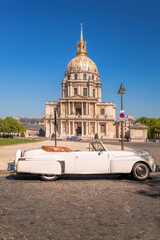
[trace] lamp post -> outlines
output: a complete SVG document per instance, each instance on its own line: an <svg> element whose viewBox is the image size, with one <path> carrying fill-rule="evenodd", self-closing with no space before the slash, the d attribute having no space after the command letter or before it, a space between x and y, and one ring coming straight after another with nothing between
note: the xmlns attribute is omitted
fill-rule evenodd
<svg viewBox="0 0 160 240"><path fill-rule="evenodd" d="M117 94L121 95L121 111L123 111L123 95L126 90L121 82L121 85L119 89ZM123 120L121 120L121 139L122 137L121 144L121 150L124 150L124 141L123 126Z"/></svg>

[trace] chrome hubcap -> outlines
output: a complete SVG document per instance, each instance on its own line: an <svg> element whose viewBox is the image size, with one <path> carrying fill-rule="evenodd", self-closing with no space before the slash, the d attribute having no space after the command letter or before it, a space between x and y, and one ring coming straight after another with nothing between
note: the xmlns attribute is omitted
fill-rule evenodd
<svg viewBox="0 0 160 240"><path fill-rule="evenodd" d="M143 165L139 165L136 169L136 174L140 177L144 177L146 174L146 169Z"/></svg>

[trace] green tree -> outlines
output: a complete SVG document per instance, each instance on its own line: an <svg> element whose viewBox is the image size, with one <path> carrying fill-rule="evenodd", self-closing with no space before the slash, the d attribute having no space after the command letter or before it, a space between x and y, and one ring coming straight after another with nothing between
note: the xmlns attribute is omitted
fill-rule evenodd
<svg viewBox="0 0 160 240"><path fill-rule="evenodd" d="M138 118L135 122L138 122L146 126L148 126L148 137L151 138L159 137L160 133L160 118L156 119L154 118L140 117L142 118Z"/></svg>
<svg viewBox="0 0 160 240"><path fill-rule="evenodd" d="M9 133L14 133L25 132L26 130L26 128L22 125L19 124L14 118L10 117L6 117L3 121L2 119L3 129L3 131Z"/></svg>
<svg viewBox="0 0 160 240"><path fill-rule="evenodd" d="M20 137L25 137L24 131L23 133L22 131Z"/></svg>
<svg viewBox="0 0 160 240"><path fill-rule="evenodd" d="M4 130L3 120L1 118L0 120L0 132L3 132Z"/></svg>

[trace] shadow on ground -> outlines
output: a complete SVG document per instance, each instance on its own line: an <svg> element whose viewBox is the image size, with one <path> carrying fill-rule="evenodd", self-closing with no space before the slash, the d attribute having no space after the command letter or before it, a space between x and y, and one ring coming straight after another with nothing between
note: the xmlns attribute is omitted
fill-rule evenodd
<svg viewBox="0 0 160 240"><path fill-rule="evenodd" d="M159 173L152 175L150 178L145 181L140 182L136 181L138 182L136 184L140 185L140 183L143 189L136 191L135 194L140 194L138 195L145 196L155 198L160 198L160 173ZM148 190L143 190L146 189ZM147 185L147 189L146 187Z"/></svg>
<svg viewBox="0 0 160 240"><path fill-rule="evenodd" d="M111 174L113 175L107 174L108 175L102 174L96 174L92 175L82 174L73 174L67 175L68 174L59 176L58 180L55 181L64 180L91 180L98 179L115 180L133 180L133 178L129 175L124 174L122 175L114 174L116 175ZM34 180L41 180L40 175L28 174L22 174L14 175L15 174L6 176L6 179L9 180L29 180L27 181Z"/></svg>

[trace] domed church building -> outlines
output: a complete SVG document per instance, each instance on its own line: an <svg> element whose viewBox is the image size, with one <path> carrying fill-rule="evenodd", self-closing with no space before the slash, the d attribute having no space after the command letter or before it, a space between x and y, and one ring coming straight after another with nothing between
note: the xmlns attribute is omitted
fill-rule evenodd
<svg viewBox="0 0 160 240"><path fill-rule="evenodd" d="M86 42L83 41L83 36L82 25L81 28L81 32L80 41L76 43L78 47L77 52L77 56L70 61L65 72L65 76L62 82L62 96L59 102L55 101L50 102L46 102L46 137L51 137L54 132L54 114L55 108L57 111L57 136L63 138L78 135L84 138L94 137L97 133L99 138L114 138L116 133L114 124L115 120L115 111L116 105L110 102L102 102L101 97L101 91L102 85L100 81L100 76L96 65L88 56L87 58Z"/></svg>

